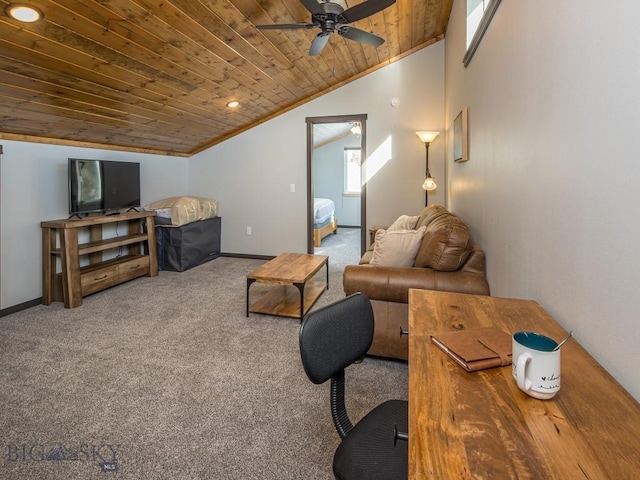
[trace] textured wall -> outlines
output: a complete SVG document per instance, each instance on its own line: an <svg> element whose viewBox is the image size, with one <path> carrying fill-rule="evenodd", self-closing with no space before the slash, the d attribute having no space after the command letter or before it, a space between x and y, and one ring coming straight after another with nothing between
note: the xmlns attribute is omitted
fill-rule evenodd
<svg viewBox="0 0 640 480"><path fill-rule="evenodd" d="M461 62L464 52L464 0L455 0L446 40L446 123L449 127L462 106L469 108L470 161L455 165L448 149L449 206L470 223L476 239L486 251L492 295L536 299L567 329L574 329L578 339L636 398L640 398L640 366L637 286L640 282L640 271L636 266L640 221L637 196L640 168L633 142L640 120L638 88L640 31L636 25L640 4L630 0L617 1L615 8L598 1L568 0L561 2L502 2L470 65L465 69Z"/></svg>

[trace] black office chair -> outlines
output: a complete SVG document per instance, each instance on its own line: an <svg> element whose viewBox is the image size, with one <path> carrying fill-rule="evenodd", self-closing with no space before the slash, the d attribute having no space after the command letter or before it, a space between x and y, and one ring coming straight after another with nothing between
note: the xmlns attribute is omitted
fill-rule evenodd
<svg viewBox="0 0 640 480"><path fill-rule="evenodd" d="M407 459L408 403L402 400L389 400L376 407L354 426L349 419L345 407L345 368L364 357L372 342L374 329L373 313L370 301L365 295L357 293L308 314L304 319L300 329L300 351L305 373L314 384L321 384L331 378L330 400L333 422L342 440L334 455L333 470L337 480L380 480L398 479L407 480Z"/></svg>

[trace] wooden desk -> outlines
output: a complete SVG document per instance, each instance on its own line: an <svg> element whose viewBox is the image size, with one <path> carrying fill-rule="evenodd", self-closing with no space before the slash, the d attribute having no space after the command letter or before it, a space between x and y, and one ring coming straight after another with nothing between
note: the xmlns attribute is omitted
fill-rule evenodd
<svg viewBox="0 0 640 480"><path fill-rule="evenodd" d="M496 368L468 374L430 341L430 335L438 332L494 325L510 333L521 330L534 330L559 340L567 333L534 301L509 299L418 290L410 290L409 299L409 479L623 479L640 478L640 404L573 339L562 347L562 388L552 400L536 400L520 391L512 377L510 367Z"/></svg>

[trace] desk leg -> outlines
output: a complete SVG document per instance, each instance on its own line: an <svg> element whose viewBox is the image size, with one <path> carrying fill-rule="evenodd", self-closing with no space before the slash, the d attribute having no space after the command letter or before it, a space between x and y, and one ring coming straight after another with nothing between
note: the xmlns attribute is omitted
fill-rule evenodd
<svg viewBox="0 0 640 480"><path fill-rule="evenodd" d="M256 281L255 279L247 278L246 300L246 317L249 317L249 289L252 284Z"/></svg>
<svg viewBox="0 0 640 480"><path fill-rule="evenodd" d="M304 295L305 283L294 283L293 285L299 290L300 294L300 321L304 320L303 319L304 313Z"/></svg>

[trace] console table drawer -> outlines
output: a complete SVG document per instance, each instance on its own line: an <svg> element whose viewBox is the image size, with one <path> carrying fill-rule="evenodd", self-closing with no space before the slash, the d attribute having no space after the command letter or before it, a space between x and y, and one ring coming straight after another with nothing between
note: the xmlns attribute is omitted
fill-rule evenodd
<svg viewBox="0 0 640 480"><path fill-rule="evenodd" d="M94 269L81 275L81 288L83 296L91 294L119 283L119 265L115 264L97 269Z"/></svg>
<svg viewBox="0 0 640 480"><path fill-rule="evenodd" d="M148 274L150 270L150 260L148 256L139 256L137 257L118 264L118 273L119 281L125 281Z"/></svg>

